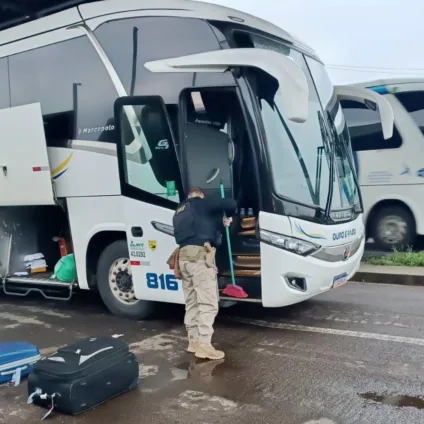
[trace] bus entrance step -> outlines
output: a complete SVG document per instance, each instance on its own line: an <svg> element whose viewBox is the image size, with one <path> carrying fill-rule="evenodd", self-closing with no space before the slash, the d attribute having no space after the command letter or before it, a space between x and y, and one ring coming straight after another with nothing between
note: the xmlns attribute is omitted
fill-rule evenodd
<svg viewBox="0 0 424 424"><path fill-rule="evenodd" d="M221 300L246 301L246 302L261 303L262 301L262 292L261 279L256 276L242 276L236 277L235 284L243 289L247 293L248 297L243 299L235 298L230 297L223 294L224 289L228 286L232 284L232 279L228 276L223 276L221 275L218 279L218 288Z"/></svg>
<svg viewBox="0 0 424 424"><path fill-rule="evenodd" d="M261 270L259 269L235 269L234 272L235 277L261 277ZM219 274L226 277L231 276L231 274L230 270L226 270Z"/></svg>
<svg viewBox="0 0 424 424"><path fill-rule="evenodd" d="M76 286L76 282L70 283L63 282L59 280L50 278L53 273L41 273L43 274L24 276L16 276L12 275L4 278L2 282L3 284L3 290L6 295L25 297L34 292L41 294L45 299L52 300L60 300L67 301L71 299L72 297L74 286Z"/></svg>
<svg viewBox="0 0 424 424"><path fill-rule="evenodd" d="M250 298L252 297L244 298L236 298L227 296L220 293L220 295L219 299L222 303L223 301L232 302L237 302L256 303L262 303L262 300L259 298Z"/></svg>
<svg viewBox="0 0 424 424"><path fill-rule="evenodd" d="M234 266L241 268L255 269L259 269L260 271L261 265L261 259L260 255L236 255L238 256L233 256L233 262Z"/></svg>

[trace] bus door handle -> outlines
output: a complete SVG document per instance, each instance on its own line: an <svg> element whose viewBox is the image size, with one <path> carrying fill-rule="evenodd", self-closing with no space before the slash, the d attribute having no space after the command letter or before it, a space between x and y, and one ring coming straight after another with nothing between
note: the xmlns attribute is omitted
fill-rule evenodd
<svg viewBox="0 0 424 424"><path fill-rule="evenodd" d="M206 184L210 184L213 180L215 180L218 175L219 175L220 171L220 169L218 168L214 168L211 172L210 176L209 177L206 181Z"/></svg>
<svg viewBox="0 0 424 424"><path fill-rule="evenodd" d="M131 233L133 237L142 237L143 235L143 231L141 227L132 227L131 229Z"/></svg>

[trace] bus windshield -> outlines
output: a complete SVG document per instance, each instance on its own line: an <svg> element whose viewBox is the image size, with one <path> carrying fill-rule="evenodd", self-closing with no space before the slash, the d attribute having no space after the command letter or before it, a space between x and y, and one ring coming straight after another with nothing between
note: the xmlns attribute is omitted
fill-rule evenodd
<svg viewBox="0 0 424 424"><path fill-rule="evenodd" d="M339 190L343 190L339 197L345 202L341 206L342 210L348 203L349 207L352 204L360 207L360 203L359 190L352 171L352 167L354 167L354 160L351 148L350 136L346 120L341 107L340 102L337 101L336 106L335 117L333 118L335 134L335 139L339 141L335 145L335 169ZM335 205L338 197L333 192L333 210L337 208ZM332 113L328 112L329 120L332 121Z"/></svg>
<svg viewBox="0 0 424 424"><path fill-rule="evenodd" d="M282 93L271 79L264 76L258 78L256 89L265 132L275 192L280 196L325 210L330 202L331 211L350 209L359 201L358 192L354 179L347 146L341 136L344 132L345 122L342 110L334 96L334 89L323 64L283 44L261 36L250 34L255 47L272 49L290 57L301 67L306 76L310 90L308 120L303 123L295 123L285 118L282 111ZM336 102L338 108L337 112L332 118L329 107ZM329 197L332 190L331 200Z"/></svg>
<svg viewBox="0 0 424 424"><path fill-rule="evenodd" d="M349 208L360 203L359 190L353 174L353 158L351 154L349 132L343 111L339 102L334 92L334 88L329 78L326 70L323 64L309 57L305 57L310 72L316 87L323 109L333 143L334 162L335 161L333 194L331 204L331 210L335 211Z"/></svg>

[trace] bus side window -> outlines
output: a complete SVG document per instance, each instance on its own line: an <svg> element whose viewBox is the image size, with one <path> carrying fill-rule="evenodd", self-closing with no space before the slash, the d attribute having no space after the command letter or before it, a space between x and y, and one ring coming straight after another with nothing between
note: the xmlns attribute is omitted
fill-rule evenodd
<svg viewBox="0 0 424 424"><path fill-rule="evenodd" d="M397 99L404 107L414 120L416 124L424 135L424 91L412 91L408 92L393 93Z"/></svg>
<svg viewBox="0 0 424 424"><path fill-rule="evenodd" d="M353 100L342 100L341 103L348 127L351 139L352 149L354 151L381 150L399 148L402 144L402 139L396 127L394 127L393 135L390 139L384 140L379 112L368 107L364 104Z"/></svg>
<svg viewBox="0 0 424 424"><path fill-rule="evenodd" d="M33 103L40 103L43 115L48 145L65 147L69 139L88 141L115 142L113 138L115 128L110 124L113 117L113 102L116 97L116 91L106 70L96 52L87 37L81 36L15 54L9 57L10 101L12 107ZM55 31L50 36L55 38Z"/></svg>

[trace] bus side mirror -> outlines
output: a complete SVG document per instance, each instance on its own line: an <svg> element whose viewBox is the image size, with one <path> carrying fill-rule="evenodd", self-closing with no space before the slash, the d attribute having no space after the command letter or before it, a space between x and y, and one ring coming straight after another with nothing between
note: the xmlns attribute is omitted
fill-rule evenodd
<svg viewBox="0 0 424 424"><path fill-rule="evenodd" d="M385 97L369 89L351 86L340 86L334 86L334 89L339 101L344 100L353 100L364 104L368 106L369 102L375 103L379 111L384 139L388 139L393 136L394 116L393 110L390 104Z"/></svg>
<svg viewBox="0 0 424 424"><path fill-rule="evenodd" d="M273 76L277 78L282 99L282 107L284 116L291 121L299 123L303 123L307 121L309 112L309 89L306 77L302 69L294 61L291 57L278 54L280 56L278 65L273 70L270 66L274 64L268 64L273 71Z"/></svg>

